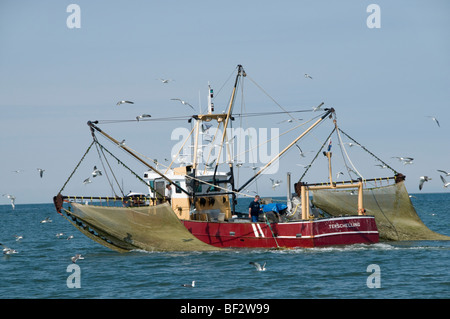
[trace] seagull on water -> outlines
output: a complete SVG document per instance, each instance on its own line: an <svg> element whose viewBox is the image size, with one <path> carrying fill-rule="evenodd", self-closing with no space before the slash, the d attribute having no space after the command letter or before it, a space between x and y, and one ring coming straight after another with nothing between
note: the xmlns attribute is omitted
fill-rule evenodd
<svg viewBox="0 0 450 319"><path fill-rule="evenodd" d="M83 260L85 258L80 255L82 254L76 254L75 256L71 257L72 262L75 263L79 260Z"/></svg>
<svg viewBox="0 0 450 319"><path fill-rule="evenodd" d="M95 166L94 165L94 169L92 173L93 178L98 177L96 176L101 176L102 174L102 172Z"/></svg>
<svg viewBox="0 0 450 319"><path fill-rule="evenodd" d="M8 255L15 254L19 253L17 251L6 246L1 243L0 244L0 245L4 247L2 251L3 251L3 254Z"/></svg>
<svg viewBox="0 0 450 319"><path fill-rule="evenodd" d="M194 108L192 105L185 101L178 98L173 98L170 100L175 100L180 101L183 105L187 105L191 107L193 110Z"/></svg>
<svg viewBox="0 0 450 319"><path fill-rule="evenodd" d="M10 198L12 208L15 209L15 203L16 197L12 195L8 194L4 194L1 196L6 196L9 200Z"/></svg>
<svg viewBox="0 0 450 319"><path fill-rule="evenodd" d="M58 233L57 232L56 237L59 238L65 234L61 232L62 233Z"/></svg>
<svg viewBox="0 0 450 319"><path fill-rule="evenodd" d="M16 241L20 241L22 238L23 240L23 236L21 235L15 235Z"/></svg>
<svg viewBox="0 0 450 319"><path fill-rule="evenodd" d="M43 220L39 222L42 223L50 223L53 221L49 218L51 217L47 217Z"/></svg>
<svg viewBox="0 0 450 319"><path fill-rule="evenodd" d="M439 128L440 126L439 121L435 118L437 117L430 116L426 116L432 119L434 121L435 121L438 126Z"/></svg>
<svg viewBox="0 0 450 319"><path fill-rule="evenodd" d="M261 266L259 263L255 262L249 262L249 264L251 264L255 267L257 271L264 271L266 270L265 265L266 267L266 262L263 262L265 263Z"/></svg>
<svg viewBox="0 0 450 319"><path fill-rule="evenodd" d="M432 179L432 178L427 177L429 176L421 176L420 178L419 185L419 189L420 191L423 187L424 182L426 182Z"/></svg>
<svg viewBox="0 0 450 319"><path fill-rule="evenodd" d="M449 186L450 186L450 182L447 182L445 178L441 175L440 176L440 177L443 183L443 187L446 188Z"/></svg>
<svg viewBox="0 0 450 319"><path fill-rule="evenodd" d="M37 168L37 169L39 172L41 179L43 176L43 174L45 170L40 168Z"/></svg>
<svg viewBox="0 0 450 319"><path fill-rule="evenodd" d="M305 78L313 79L310 75L305 73L304 77L305 75Z"/></svg>
<svg viewBox="0 0 450 319"><path fill-rule="evenodd" d="M190 284L183 284L182 287L193 287L191 288L195 287L195 281L191 281L193 282Z"/></svg>
<svg viewBox="0 0 450 319"><path fill-rule="evenodd" d="M138 116L137 115L136 120L139 121L140 119L149 118L152 116L148 114L142 114Z"/></svg>
<svg viewBox="0 0 450 319"><path fill-rule="evenodd" d="M130 104L134 104L134 102L125 100L120 100L122 101L119 101L115 104L118 106L122 104L126 104L124 103Z"/></svg>

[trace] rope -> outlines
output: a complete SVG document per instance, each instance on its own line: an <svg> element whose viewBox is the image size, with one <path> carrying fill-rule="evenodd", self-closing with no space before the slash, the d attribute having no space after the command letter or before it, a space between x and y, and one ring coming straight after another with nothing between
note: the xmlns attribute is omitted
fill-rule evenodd
<svg viewBox="0 0 450 319"><path fill-rule="evenodd" d="M318 151L315 156L305 170L302 176L300 177L299 181L300 183L308 171L309 169L317 158L320 153L321 153L323 148L324 148L332 135L336 129L337 128L333 128L332 132L329 135L325 140L321 147Z"/></svg>
<svg viewBox="0 0 450 319"><path fill-rule="evenodd" d="M81 163L90 150L92 146L95 142L95 139L90 145L84 154L81 159L76 166L68 178L59 192L60 193L62 192L67 184L74 174L75 172L78 168Z"/></svg>
<svg viewBox="0 0 450 319"><path fill-rule="evenodd" d="M387 164L367 149L362 145L355 140L343 131L340 129L338 130L344 134L344 135L357 144L364 150L376 159L382 163L388 168L392 170L395 173L393 174L398 174L398 172Z"/></svg>

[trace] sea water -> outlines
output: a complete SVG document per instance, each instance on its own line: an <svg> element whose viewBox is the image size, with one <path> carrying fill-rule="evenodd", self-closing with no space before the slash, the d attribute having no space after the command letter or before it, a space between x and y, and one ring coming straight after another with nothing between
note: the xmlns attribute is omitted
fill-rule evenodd
<svg viewBox="0 0 450 319"><path fill-rule="evenodd" d="M115 252L87 238L56 212L52 204L16 205L14 211L10 205L0 205L0 243L19 252L12 255L0 255L0 299L77 299L229 299L233 300L250 299L360 299L444 299L450 297L450 241L391 241L368 245L354 245L338 247L281 250L269 249L234 249L212 252L157 252L135 251L124 253ZM412 200L421 219L433 231L450 236L450 193L437 194L417 194ZM266 263L266 270L258 272L249 262ZM73 264L70 258L76 254L80 254L85 258ZM243 211L247 210L248 200L241 200L239 206ZM195 288L181 287L195 280ZM52 222L40 223L48 217ZM17 242L15 235L24 236Z"/></svg>

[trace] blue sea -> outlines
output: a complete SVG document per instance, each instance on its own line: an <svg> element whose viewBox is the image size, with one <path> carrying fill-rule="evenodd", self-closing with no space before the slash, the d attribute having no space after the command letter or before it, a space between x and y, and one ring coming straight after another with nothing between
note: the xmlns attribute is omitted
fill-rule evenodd
<svg viewBox="0 0 450 319"><path fill-rule="evenodd" d="M127 253L119 253L108 249L92 241L80 233L66 220L56 212L52 204L17 205L14 211L9 204L0 206L1 225L0 230L0 243L19 252L12 255L0 255L0 299L180 299L188 301L194 299L258 300L285 299L446 299L450 297L450 241L416 241L382 242L377 244L307 249L279 250L251 249L214 252L155 252L135 251ZM420 217L429 228L437 232L450 236L450 193L436 194L416 194L412 200ZM258 272L249 262L266 263L266 271ZM74 271L71 257L79 253L85 258L76 262L78 269ZM181 287L195 280L195 288ZM248 200L240 203L245 211ZM41 223L48 216L52 222ZM15 236L20 235L24 237L17 242ZM65 234L58 238L57 233Z"/></svg>

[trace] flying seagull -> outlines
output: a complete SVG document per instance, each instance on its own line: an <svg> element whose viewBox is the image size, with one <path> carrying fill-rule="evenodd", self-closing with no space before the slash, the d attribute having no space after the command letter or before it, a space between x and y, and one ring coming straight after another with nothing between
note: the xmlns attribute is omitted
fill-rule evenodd
<svg viewBox="0 0 450 319"><path fill-rule="evenodd" d="M435 121L438 126L439 128L440 126L439 121L435 118L437 117L430 116L426 116L432 119L434 121Z"/></svg>
<svg viewBox="0 0 450 319"><path fill-rule="evenodd" d="M75 263L79 260L83 260L85 258L80 255L82 254L76 254L75 256L71 257L72 262Z"/></svg>
<svg viewBox="0 0 450 319"><path fill-rule="evenodd" d="M265 263L261 266L259 263L255 262L249 262L249 264L251 264L255 267L257 271L264 271L266 270L265 265L266 267L266 262L263 262Z"/></svg>
<svg viewBox="0 0 450 319"><path fill-rule="evenodd" d="M119 105L127 103L128 104L134 104L134 102L125 100L120 100L122 101L118 101L116 105L119 106Z"/></svg>
<svg viewBox="0 0 450 319"><path fill-rule="evenodd" d="M396 158L400 161L403 162L404 165L409 164L413 164L413 160L415 159L408 157L394 157L392 158Z"/></svg>
<svg viewBox="0 0 450 319"><path fill-rule="evenodd" d="M444 188L448 188L446 187L450 186L450 182L447 182L445 178L441 175L440 176L440 177L444 185L443 186Z"/></svg>
<svg viewBox="0 0 450 319"><path fill-rule="evenodd" d="M166 84L170 82L171 81L176 81L172 79L164 79L160 78L159 80L164 84Z"/></svg>
<svg viewBox="0 0 450 319"><path fill-rule="evenodd" d="M10 198L12 208L15 209L15 201L16 197L12 195L8 194L4 194L1 196L6 196L9 200Z"/></svg>
<svg viewBox="0 0 450 319"><path fill-rule="evenodd" d="M421 176L420 178L419 185L419 189L420 191L423 187L424 182L431 180L432 179L427 176Z"/></svg>
<svg viewBox="0 0 450 319"><path fill-rule="evenodd" d="M98 176L101 176L102 174L102 173L95 165L94 167L94 171L93 169L92 175L94 178Z"/></svg>
<svg viewBox="0 0 450 319"><path fill-rule="evenodd" d="M270 178L270 179L272 182L272 188L274 191L276 187L279 186L282 181L281 180L277 180L275 181L274 179Z"/></svg>
<svg viewBox="0 0 450 319"><path fill-rule="evenodd" d="M13 236L16 238L16 241L21 241L19 240L23 239L23 236L21 235L17 235Z"/></svg>
<svg viewBox="0 0 450 319"><path fill-rule="evenodd" d="M137 115L136 120L139 121L141 119L145 118L149 118L152 116L148 114L142 114L138 116Z"/></svg>
<svg viewBox="0 0 450 319"><path fill-rule="evenodd" d="M313 79L310 75L305 73L304 77L305 75L305 78Z"/></svg>
<svg viewBox="0 0 450 319"><path fill-rule="evenodd" d="M321 104L315 107L313 107L313 112L315 112L319 110L320 110L321 106L325 105L324 104L324 102L321 103Z"/></svg>
<svg viewBox="0 0 450 319"><path fill-rule="evenodd" d="M86 185L93 182L89 179L91 178L88 178L84 180L83 183L85 185Z"/></svg>
<svg viewBox="0 0 450 319"><path fill-rule="evenodd" d="M193 287L191 288L195 287L195 281L191 281L193 282L190 284L183 284L182 287Z"/></svg>
<svg viewBox="0 0 450 319"><path fill-rule="evenodd" d="M193 110L194 108L192 105L185 101L178 98L173 98L170 100L175 100L180 101L183 105L187 105L191 107Z"/></svg>
<svg viewBox="0 0 450 319"><path fill-rule="evenodd" d="M45 170L40 168L37 168L37 169L39 172L41 179L43 176L43 174Z"/></svg>
<svg viewBox="0 0 450 319"><path fill-rule="evenodd" d="M450 172L449 172L442 170L437 170L438 172L442 172L443 173L447 176L450 176Z"/></svg>

